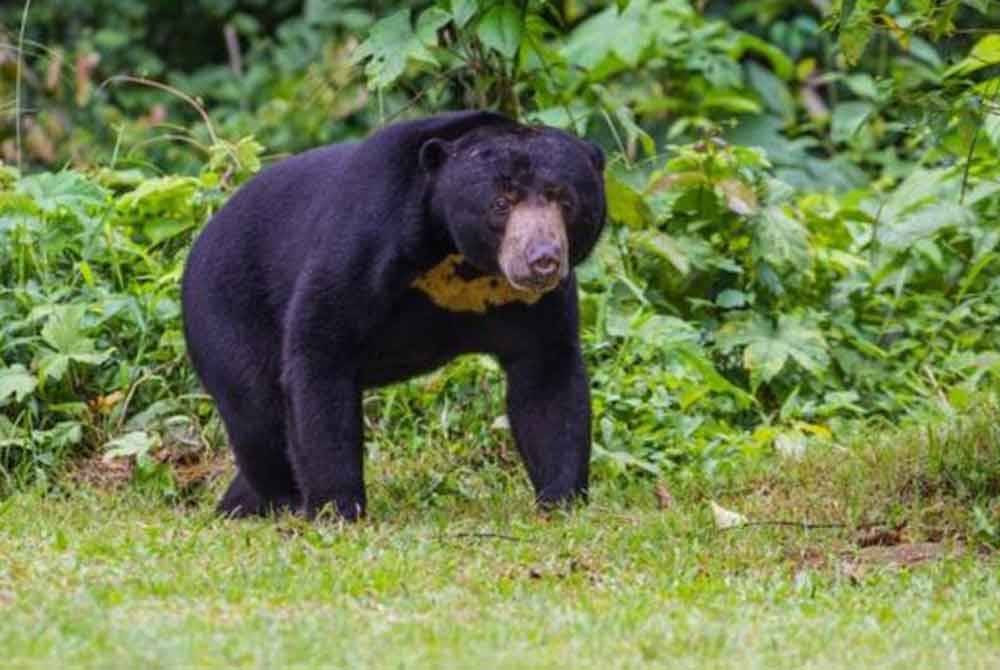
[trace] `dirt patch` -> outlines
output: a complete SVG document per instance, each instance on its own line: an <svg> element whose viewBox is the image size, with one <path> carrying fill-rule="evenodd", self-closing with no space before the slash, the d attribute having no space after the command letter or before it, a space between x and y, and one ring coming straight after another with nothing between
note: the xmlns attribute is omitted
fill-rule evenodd
<svg viewBox="0 0 1000 670"><path fill-rule="evenodd" d="M858 563L870 565L884 565L896 567L907 567L945 558L961 556L965 551L965 547L960 543L926 542L915 542L917 543L899 544L892 546L883 546L877 545L865 547L858 551L855 558Z"/></svg>
<svg viewBox="0 0 1000 670"><path fill-rule="evenodd" d="M872 569L883 568L897 569L908 568L944 559L962 556L965 552L965 546L960 543L926 542L917 542L885 546L875 545L862 548L852 555L843 556L838 565L838 572L854 581L862 580Z"/></svg>
<svg viewBox="0 0 1000 670"><path fill-rule="evenodd" d="M102 454L94 453L73 462L67 473L67 478L71 483L102 490L116 490L123 487L131 481L134 473L134 462L130 459L122 459L104 460Z"/></svg>
<svg viewBox="0 0 1000 670"><path fill-rule="evenodd" d="M214 481L227 475L234 468L230 450L186 447L179 445L162 446L151 453L151 457L158 463L168 467L179 489L183 491L210 484ZM74 483L101 490L118 490L128 485L134 478L136 466L133 458L106 459L102 453L93 453L74 462L67 471L67 478Z"/></svg>

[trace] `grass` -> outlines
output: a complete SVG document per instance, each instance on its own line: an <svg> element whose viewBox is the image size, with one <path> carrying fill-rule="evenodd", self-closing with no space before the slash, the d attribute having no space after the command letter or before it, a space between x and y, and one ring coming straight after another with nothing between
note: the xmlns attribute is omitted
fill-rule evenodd
<svg viewBox="0 0 1000 670"><path fill-rule="evenodd" d="M598 477L589 507L545 516L535 514L519 468L499 458L445 449L402 455L382 450L370 465L372 509L368 520L355 526L310 525L294 518L233 523L214 518L210 506L221 480L183 505L131 488L116 490L64 485L55 493L23 492L0 503L0 642L4 668L641 668L992 668L1000 666L1000 575L995 555L980 546L983 519L995 519L1000 471L1000 430L995 409L987 409L961 420L889 434L875 441L861 436L848 449L817 450L800 462L762 462L719 489L706 484L674 485L672 504L653 496L653 482ZM756 521L789 520L842 525L819 529L761 525L720 531L713 525L709 498ZM917 562L904 549L930 547L933 560ZM864 523L882 528L883 537L858 529Z"/></svg>

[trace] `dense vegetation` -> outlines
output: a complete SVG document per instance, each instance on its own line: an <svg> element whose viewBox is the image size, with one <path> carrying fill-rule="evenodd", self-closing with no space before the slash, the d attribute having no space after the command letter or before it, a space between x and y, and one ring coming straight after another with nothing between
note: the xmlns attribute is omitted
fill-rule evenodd
<svg viewBox="0 0 1000 670"><path fill-rule="evenodd" d="M596 466L603 477L643 475L722 481L739 462L834 445L858 424L874 426L965 409L979 394L995 392L1000 353L1000 8L984 0L839 0L585 1L439 0L435 3L196 0L178 15L171 1L78 0L0 9L0 158L0 469L3 493L48 477L66 456L94 452L137 460L139 477L172 493L171 457L223 443L219 425L186 364L179 326L178 280L191 237L232 191L268 161L318 143L359 136L393 119L464 106L496 107L527 120L568 127L603 144L611 157L607 183L613 224L593 258L579 272L594 401ZM366 405L371 457L436 443L473 451L505 448L498 369L488 358L470 358L418 381L372 394Z"/></svg>

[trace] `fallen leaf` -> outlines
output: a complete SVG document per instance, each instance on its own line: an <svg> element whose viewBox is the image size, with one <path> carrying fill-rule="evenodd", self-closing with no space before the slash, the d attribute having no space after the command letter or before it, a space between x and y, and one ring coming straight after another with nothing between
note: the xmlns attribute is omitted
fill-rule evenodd
<svg viewBox="0 0 1000 670"><path fill-rule="evenodd" d="M495 418L490 427L491 430L510 431L510 425L509 420L506 414L501 414Z"/></svg>
<svg viewBox="0 0 1000 670"><path fill-rule="evenodd" d="M724 529L738 527L748 523L748 519L743 515L733 511L723 508L714 501L710 501L710 504L714 519L717 528Z"/></svg>

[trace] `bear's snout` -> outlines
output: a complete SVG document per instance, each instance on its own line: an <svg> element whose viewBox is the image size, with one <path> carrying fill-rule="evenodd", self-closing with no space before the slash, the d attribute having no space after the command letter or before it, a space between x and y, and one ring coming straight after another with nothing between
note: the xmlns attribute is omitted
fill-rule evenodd
<svg viewBox="0 0 1000 670"><path fill-rule="evenodd" d="M515 288L538 291L549 291L569 274L568 238L561 207L555 202L538 199L517 204L511 212L505 229L499 252L499 265L504 276Z"/></svg>
<svg viewBox="0 0 1000 670"><path fill-rule="evenodd" d="M536 279L545 282L558 273L560 265L560 249L554 242L546 240L540 240L531 244L527 250L527 258L529 268Z"/></svg>

